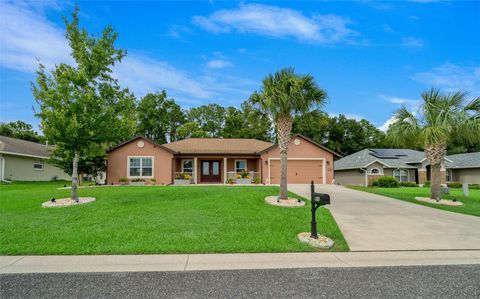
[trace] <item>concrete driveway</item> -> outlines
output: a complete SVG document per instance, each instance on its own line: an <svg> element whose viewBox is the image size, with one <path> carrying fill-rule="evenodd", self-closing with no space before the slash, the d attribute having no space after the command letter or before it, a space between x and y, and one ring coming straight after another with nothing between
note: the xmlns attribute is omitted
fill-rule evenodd
<svg viewBox="0 0 480 299"><path fill-rule="evenodd" d="M342 231L352 251L410 250L459 250L480 249L480 217L466 215L427 207L387 197L350 189L341 186L327 185L316 185L316 192L328 193L331 197L331 204L329 208ZM306 198L310 198L310 185L293 185L289 185L289 190Z"/></svg>

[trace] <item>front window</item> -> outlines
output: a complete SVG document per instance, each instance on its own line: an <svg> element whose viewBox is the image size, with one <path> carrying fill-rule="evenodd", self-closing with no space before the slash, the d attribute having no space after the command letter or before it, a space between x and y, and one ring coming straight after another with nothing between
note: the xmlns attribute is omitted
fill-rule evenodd
<svg viewBox="0 0 480 299"><path fill-rule="evenodd" d="M153 172L153 164L152 162L153 158L151 157L133 157L129 158L129 176L132 177L151 177Z"/></svg>
<svg viewBox="0 0 480 299"><path fill-rule="evenodd" d="M446 182L451 182L452 180L452 174L451 170L446 170Z"/></svg>
<svg viewBox="0 0 480 299"><path fill-rule="evenodd" d="M407 182L408 180L408 170L402 169L395 169L393 172L395 178L400 182Z"/></svg>
<svg viewBox="0 0 480 299"><path fill-rule="evenodd" d="M193 160L182 160L182 172L193 173Z"/></svg>
<svg viewBox="0 0 480 299"><path fill-rule="evenodd" d="M43 170L44 166L43 160L36 160L33 165L33 168L36 170Z"/></svg>
<svg viewBox="0 0 480 299"><path fill-rule="evenodd" d="M235 163L235 171L238 172L242 172L247 170L246 163L247 165L246 160L236 160Z"/></svg>

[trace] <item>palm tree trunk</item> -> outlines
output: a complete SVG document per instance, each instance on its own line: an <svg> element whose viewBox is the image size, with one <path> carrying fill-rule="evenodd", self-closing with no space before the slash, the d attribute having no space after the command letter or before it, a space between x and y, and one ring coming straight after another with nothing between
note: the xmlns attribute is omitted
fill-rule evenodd
<svg viewBox="0 0 480 299"><path fill-rule="evenodd" d="M446 155L446 143L440 142L433 144L425 146L425 153L426 157L430 163L431 167L431 193L430 198L435 199L441 199L441 165Z"/></svg>
<svg viewBox="0 0 480 299"><path fill-rule="evenodd" d="M437 199L441 199L441 173L440 168L441 170L441 165L439 164L435 164L437 165L431 165L431 198L437 200Z"/></svg>
<svg viewBox="0 0 480 299"><path fill-rule="evenodd" d="M80 155L78 151L75 151L74 155L72 171L72 179L71 198L73 200L78 201L78 195L77 191L78 183L78 167L79 157Z"/></svg>
<svg viewBox="0 0 480 299"><path fill-rule="evenodd" d="M280 155L281 178L280 181L280 189L279 200L288 199L288 192L287 185L288 181L287 176L287 169L288 147L290 140L291 136L292 124L292 119L289 114L279 116L277 124L277 132Z"/></svg>

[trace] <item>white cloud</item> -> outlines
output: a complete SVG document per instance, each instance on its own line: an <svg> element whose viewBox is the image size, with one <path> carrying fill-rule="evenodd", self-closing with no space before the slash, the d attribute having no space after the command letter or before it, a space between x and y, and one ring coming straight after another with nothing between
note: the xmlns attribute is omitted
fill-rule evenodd
<svg viewBox="0 0 480 299"><path fill-rule="evenodd" d="M114 74L119 80L122 86L127 86L138 96L142 96L149 92L154 92L166 89L168 93L176 96L189 97L200 99L211 97L215 94L209 91L199 82L191 77L186 73L177 69L165 62L159 61L148 57L132 54L125 57L122 62L114 67Z"/></svg>
<svg viewBox="0 0 480 299"><path fill-rule="evenodd" d="M331 14L308 17L295 10L273 6L257 4L245 4L236 9L226 10L219 10L206 17L202 16L194 16L193 23L208 31L215 33L227 33L235 30L244 33L254 33L274 37L293 37L303 41L307 41L323 43L332 43L344 40L357 33L347 27L349 20L345 18Z"/></svg>
<svg viewBox="0 0 480 299"><path fill-rule="evenodd" d="M396 104L405 105L413 107L419 104L419 100L412 99L399 97L382 95L379 95L379 97L389 102L389 103Z"/></svg>
<svg viewBox="0 0 480 299"><path fill-rule="evenodd" d="M47 20L44 14L44 9L21 2L11 3L0 0L0 66L14 70L32 74L37 70L39 61L49 69L62 62L73 64L73 60L70 56L70 50L64 35L64 29ZM114 67L114 76L118 78L122 86L127 86L139 97L146 93L166 89L171 95L197 99L204 99L215 95L214 88L207 85L181 70L165 62L145 56L129 54L122 62Z"/></svg>
<svg viewBox="0 0 480 299"><path fill-rule="evenodd" d="M414 74L411 78L416 81L424 84L429 87L441 88L443 90L448 92L459 91L459 90L474 93L480 93L480 66L464 66L448 63L444 63L444 64L427 71Z"/></svg>
<svg viewBox="0 0 480 299"><path fill-rule="evenodd" d="M7 68L24 72L33 72L37 69L39 61L49 68L60 62L72 63L73 61L69 54L69 49L64 37L64 32L51 23L33 8L27 6L22 3L13 4L4 1L0 1L0 42L1 46L0 65Z"/></svg>
<svg viewBox="0 0 480 299"><path fill-rule="evenodd" d="M391 124L394 123L395 118L393 117L395 116L392 116L384 122L378 129L384 132L386 132Z"/></svg>
<svg viewBox="0 0 480 299"><path fill-rule="evenodd" d="M402 43L403 46L409 48L421 48L424 46L424 42L420 39L412 37L405 37L407 38L403 38Z"/></svg>
<svg viewBox="0 0 480 299"><path fill-rule="evenodd" d="M217 69L229 67L234 65L230 62L231 61L220 59L215 59L207 62L206 66L209 68L213 68Z"/></svg>

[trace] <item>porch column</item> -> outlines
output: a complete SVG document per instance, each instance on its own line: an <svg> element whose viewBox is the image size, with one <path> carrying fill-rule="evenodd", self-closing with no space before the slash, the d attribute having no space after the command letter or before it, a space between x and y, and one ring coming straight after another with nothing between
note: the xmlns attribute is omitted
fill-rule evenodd
<svg viewBox="0 0 480 299"><path fill-rule="evenodd" d="M194 184L197 184L197 157L194 157L193 173L194 179Z"/></svg>
<svg viewBox="0 0 480 299"><path fill-rule="evenodd" d="M223 160L224 162L224 178L223 183L226 184L227 182L227 159L225 156Z"/></svg>

